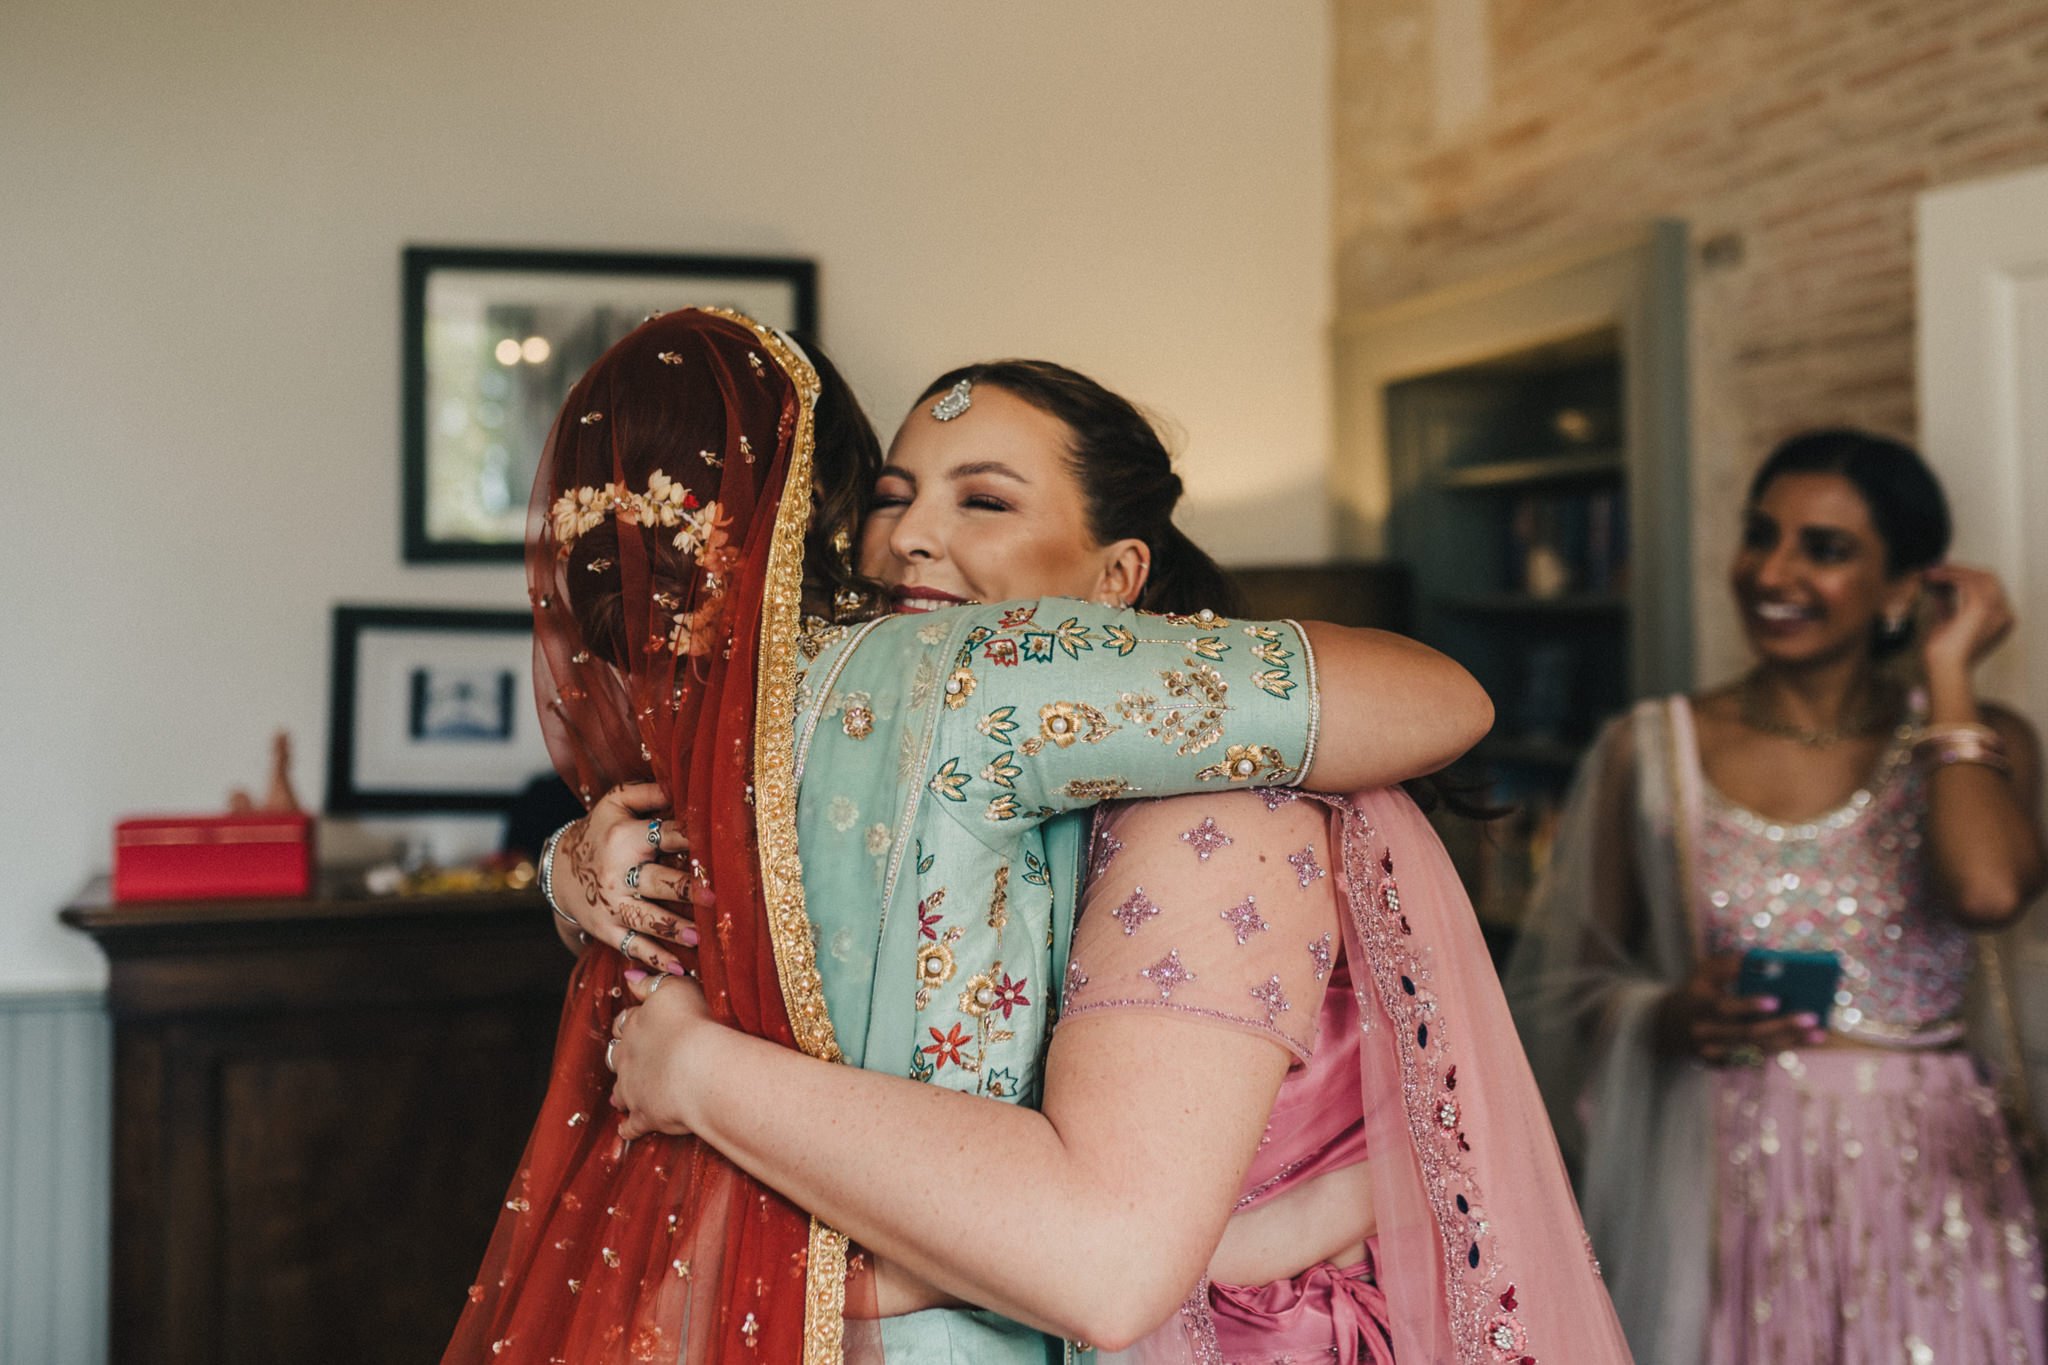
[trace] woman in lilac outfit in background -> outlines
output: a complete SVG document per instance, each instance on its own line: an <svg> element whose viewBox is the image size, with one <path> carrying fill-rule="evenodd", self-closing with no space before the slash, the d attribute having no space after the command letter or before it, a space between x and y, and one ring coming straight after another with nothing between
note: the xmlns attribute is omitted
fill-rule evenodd
<svg viewBox="0 0 2048 1365"><path fill-rule="evenodd" d="M1943 562L1951 529L1939 485L1914 451L1893 441L1840 429L1794 437L1755 476L1731 580L1756 665L1743 679L1697 698L1648 701L1608 729L1584 765L1508 979L1511 997L1562 1138L1579 1149L1586 1218L1635 1351L1667 1365L1919 1365L2043 1361L2043 1280L2037 1225L2001 1106L1966 1043L1966 985L1978 960L1991 1024L1979 1037L2016 1073L2017 1052L1994 947L1982 934L2011 925L2044 882L2037 740L2020 716L1978 701L1970 675L2014 623L1992 575ZM1754 948L1835 953L1843 971L1829 1011L1802 1015L1734 991L1743 953ZM1885 665L1915 643L1914 610L1925 600L1917 654L1924 692Z"/></svg>

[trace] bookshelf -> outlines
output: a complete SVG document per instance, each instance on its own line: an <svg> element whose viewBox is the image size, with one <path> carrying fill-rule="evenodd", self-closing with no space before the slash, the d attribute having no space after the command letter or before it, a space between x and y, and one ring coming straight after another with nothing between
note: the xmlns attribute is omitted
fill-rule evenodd
<svg viewBox="0 0 2048 1365"><path fill-rule="evenodd" d="M1337 329L1340 542L1345 550L1380 551L1411 569L1416 602L1414 633L1465 663L1495 697L1497 729L1472 755L1497 801L1515 806L1514 814L1485 828L1454 820L1439 822L1497 952L1507 949L1529 889L1545 861L1556 812L1583 752L1604 721L1641 696L1685 688L1691 683L1690 551L1685 409L1685 229L1663 223L1584 252L1343 320Z"/></svg>

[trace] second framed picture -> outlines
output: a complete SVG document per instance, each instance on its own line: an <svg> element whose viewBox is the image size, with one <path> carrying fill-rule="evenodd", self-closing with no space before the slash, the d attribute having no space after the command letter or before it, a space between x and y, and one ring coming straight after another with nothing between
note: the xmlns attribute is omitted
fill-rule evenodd
<svg viewBox="0 0 2048 1365"><path fill-rule="evenodd" d="M805 259L547 251L415 246L404 252L404 557L409 562L517 561L521 555L530 486L548 429L573 383L605 350L652 314L689 306L729 307L784 330L816 330L816 263Z"/></svg>
<svg viewBox="0 0 2048 1365"><path fill-rule="evenodd" d="M531 781L553 771L536 712L532 683L532 617L530 612L342 605L334 613L327 811L337 813L505 810Z"/></svg>

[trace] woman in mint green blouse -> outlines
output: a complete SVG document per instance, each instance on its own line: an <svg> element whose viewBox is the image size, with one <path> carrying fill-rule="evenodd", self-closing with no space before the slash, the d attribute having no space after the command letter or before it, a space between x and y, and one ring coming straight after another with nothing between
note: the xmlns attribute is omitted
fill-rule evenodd
<svg viewBox="0 0 2048 1365"><path fill-rule="evenodd" d="M1087 805L1118 797L1295 784L1313 767L1316 786L1341 789L1392 783L1441 766L1484 732L1491 708L1464 670L1437 654L1381 632L1136 612L1156 563L1186 574L1208 564L1169 523L1179 483L1145 425L1156 468L1139 467L1146 443L1115 424L1130 406L1103 392L1107 421L1062 418L1001 382L962 386L908 418L863 540L862 565L894 560L886 579L907 614L808 634L798 682L798 839L817 980L784 980L792 1018L812 1017L830 1038L819 1054L975 1095L1034 1104L1077 906ZM599 803L585 834L562 845L604 895L619 896L631 867L642 897L687 900L688 878L652 862L641 836L650 790L625 788ZM993 1315L942 1309L885 1323L881 1339L895 1358L1042 1359L1046 1339ZM589 934L607 942L672 926L674 918L638 899L591 904L585 876L556 877L557 895ZM946 482L945 502L973 534L937 536L910 515L917 477ZM898 1308L897 1287L884 1275L860 1292L868 1312ZM944 443L948 459L922 459L919 441ZM1121 479L1089 482L1091 458ZM1323 691L1349 703L1324 710Z"/></svg>

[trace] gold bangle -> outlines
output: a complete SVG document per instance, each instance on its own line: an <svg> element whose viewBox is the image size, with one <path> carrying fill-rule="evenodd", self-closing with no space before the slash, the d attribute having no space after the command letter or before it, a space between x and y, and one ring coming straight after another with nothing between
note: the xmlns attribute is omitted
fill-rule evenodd
<svg viewBox="0 0 2048 1365"><path fill-rule="evenodd" d="M1950 741L1975 741L1997 748L2003 748L2003 736L1992 726L1974 722L1956 723L1922 727L1914 732L1910 743L1914 750Z"/></svg>
<svg viewBox="0 0 2048 1365"><path fill-rule="evenodd" d="M1975 723L1960 723L1926 728L1914 738L1911 748L1913 756L1931 770L1957 763L1975 763L1995 768L2009 774L2011 770L2003 738L1991 727Z"/></svg>
<svg viewBox="0 0 2048 1365"><path fill-rule="evenodd" d="M1929 764L1935 769L1956 764L1974 764L1988 767L2007 777L2011 777L2012 769L2011 764L2002 754L1982 749L1971 749L1960 747L1946 748L1934 755Z"/></svg>

